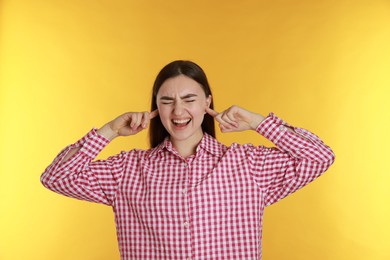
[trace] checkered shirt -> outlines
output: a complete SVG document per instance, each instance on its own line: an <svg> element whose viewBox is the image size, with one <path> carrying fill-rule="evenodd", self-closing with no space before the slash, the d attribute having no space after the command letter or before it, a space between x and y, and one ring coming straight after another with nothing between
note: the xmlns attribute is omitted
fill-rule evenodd
<svg viewBox="0 0 390 260"><path fill-rule="evenodd" d="M70 197L110 205L114 211L121 259L262 259L262 224L264 208L276 202L306 185L321 175L334 162L334 155L331 149L315 135L304 129L291 126L272 113L257 127L256 131L274 143L277 147L268 147L234 143L229 148L208 135L204 135L196 150L195 154L186 159L181 157L173 147L168 138L155 148L147 150L134 149L102 160L92 161L109 142L94 129L76 143L65 148L47 168L41 177L42 184L51 190ZM69 151L76 147L81 147L80 151L64 163L62 161Z"/></svg>

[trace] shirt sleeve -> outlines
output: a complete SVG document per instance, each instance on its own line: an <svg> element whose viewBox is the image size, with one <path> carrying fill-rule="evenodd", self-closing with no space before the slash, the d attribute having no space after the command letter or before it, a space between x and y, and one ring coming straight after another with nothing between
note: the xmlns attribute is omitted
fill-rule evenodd
<svg viewBox="0 0 390 260"><path fill-rule="evenodd" d="M74 144L70 145L61 151L50 165L46 169L41 176L41 181L44 186L49 189L60 194L82 200L112 205L115 199L115 193L120 182L125 164L127 153L123 152L115 156L110 157L106 160L93 161L99 153L109 142L109 140L97 134L96 129L93 129L81 139ZM80 146L79 151L65 162L62 163L69 151Z"/></svg>
<svg viewBox="0 0 390 260"><path fill-rule="evenodd" d="M264 198L265 206L268 206L276 202L303 187L323 174L334 162L335 156L330 147L325 144L319 137L305 129L291 126L276 116L271 112L267 118L257 127L256 131L274 143L277 146L272 148L258 147L252 147L248 156L250 161L252 175L256 183L260 186L264 193Z"/></svg>

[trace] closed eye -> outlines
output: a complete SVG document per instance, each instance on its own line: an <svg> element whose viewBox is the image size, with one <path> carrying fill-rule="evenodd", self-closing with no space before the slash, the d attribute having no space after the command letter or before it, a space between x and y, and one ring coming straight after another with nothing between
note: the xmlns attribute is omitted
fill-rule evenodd
<svg viewBox="0 0 390 260"><path fill-rule="evenodd" d="M163 96L160 98L161 104L165 105L169 105L174 103L175 101L176 100L172 97L168 96ZM196 99L193 99L197 97L197 95L195 94L188 94L186 95L181 97L182 100L187 103L191 103L196 101Z"/></svg>

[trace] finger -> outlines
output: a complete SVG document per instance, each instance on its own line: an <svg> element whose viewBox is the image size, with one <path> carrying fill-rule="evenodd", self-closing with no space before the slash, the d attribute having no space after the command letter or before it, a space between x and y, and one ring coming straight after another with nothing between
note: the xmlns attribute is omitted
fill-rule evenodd
<svg viewBox="0 0 390 260"><path fill-rule="evenodd" d="M224 112L221 117L222 120L227 123L234 127L237 127L238 125L238 124L234 118L229 111L224 111Z"/></svg>
<svg viewBox="0 0 390 260"><path fill-rule="evenodd" d="M135 113L131 124L131 128L134 130L136 130L140 125L142 117L142 114L140 113Z"/></svg>
<svg viewBox="0 0 390 260"><path fill-rule="evenodd" d="M218 114L216 117L215 115L215 120L221 125L226 126L224 127L229 127L229 123L227 122L223 119L222 120L223 113Z"/></svg>
<svg viewBox="0 0 390 260"><path fill-rule="evenodd" d="M237 127L237 122L233 120L227 115L226 114L222 116L222 120L230 125L234 127Z"/></svg>
<svg viewBox="0 0 390 260"><path fill-rule="evenodd" d="M227 118L228 118L232 121L230 122L233 122L234 126L237 127L238 127L239 123L238 125L239 119L236 118L236 116L235 112L231 111L230 111L226 114Z"/></svg>
<svg viewBox="0 0 390 260"><path fill-rule="evenodd" d="M150 120L156 117L159 113L158 109L155 110L149 113L149 118Z"/></svg>
<svg viewBox="0 0 390 260"><path fill-rule="evenodd" d="M136 125L137 125L137 128L135 129L142 128L142 122L144 114L141 112L139 113L138 113Z"/></svg>
<svg viewBox="0 0 390 260"><path fill-rule="evenodd" d="M220 129L222 133L230 132L231 130L231 126L226 124L219 124Z"/></svg>
<svg viewBox="0 0 390 260"><path fill-rule="evenodd" d="M211 109L207 110L206 110L209 114L213 116L218 123L220 123L220 127L221 125L225 128L237 127L237 124L233 122L232 122L228 119L226 120L223 118L225 111L223 113L219 113Z"/></svg>
<svg viewBox="0 0 390 260"><path fill-rule="evenodd" d="M143 112L142 117L141 123L142 127L142 128L146 128L150 119L149 119L150 117L149 112Z"/></svg>
<svg viewBox="0 0 390 260"><path fill-rule="evenodd" d="M212 109L208 107L207 106L205 111L210 115L213 117L216 117L219 113Z"/></svg>

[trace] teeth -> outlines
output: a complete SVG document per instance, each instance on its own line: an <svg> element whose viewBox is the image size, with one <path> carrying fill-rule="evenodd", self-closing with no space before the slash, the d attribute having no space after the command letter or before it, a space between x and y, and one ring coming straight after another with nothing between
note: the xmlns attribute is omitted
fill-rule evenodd
<svg viewBox="0 0 390 260"><path fill-rule="evenodd" d="M178 124L182 124L187 123L192 119L184 119L182 120L173 120L173 123Z"/></svg>

